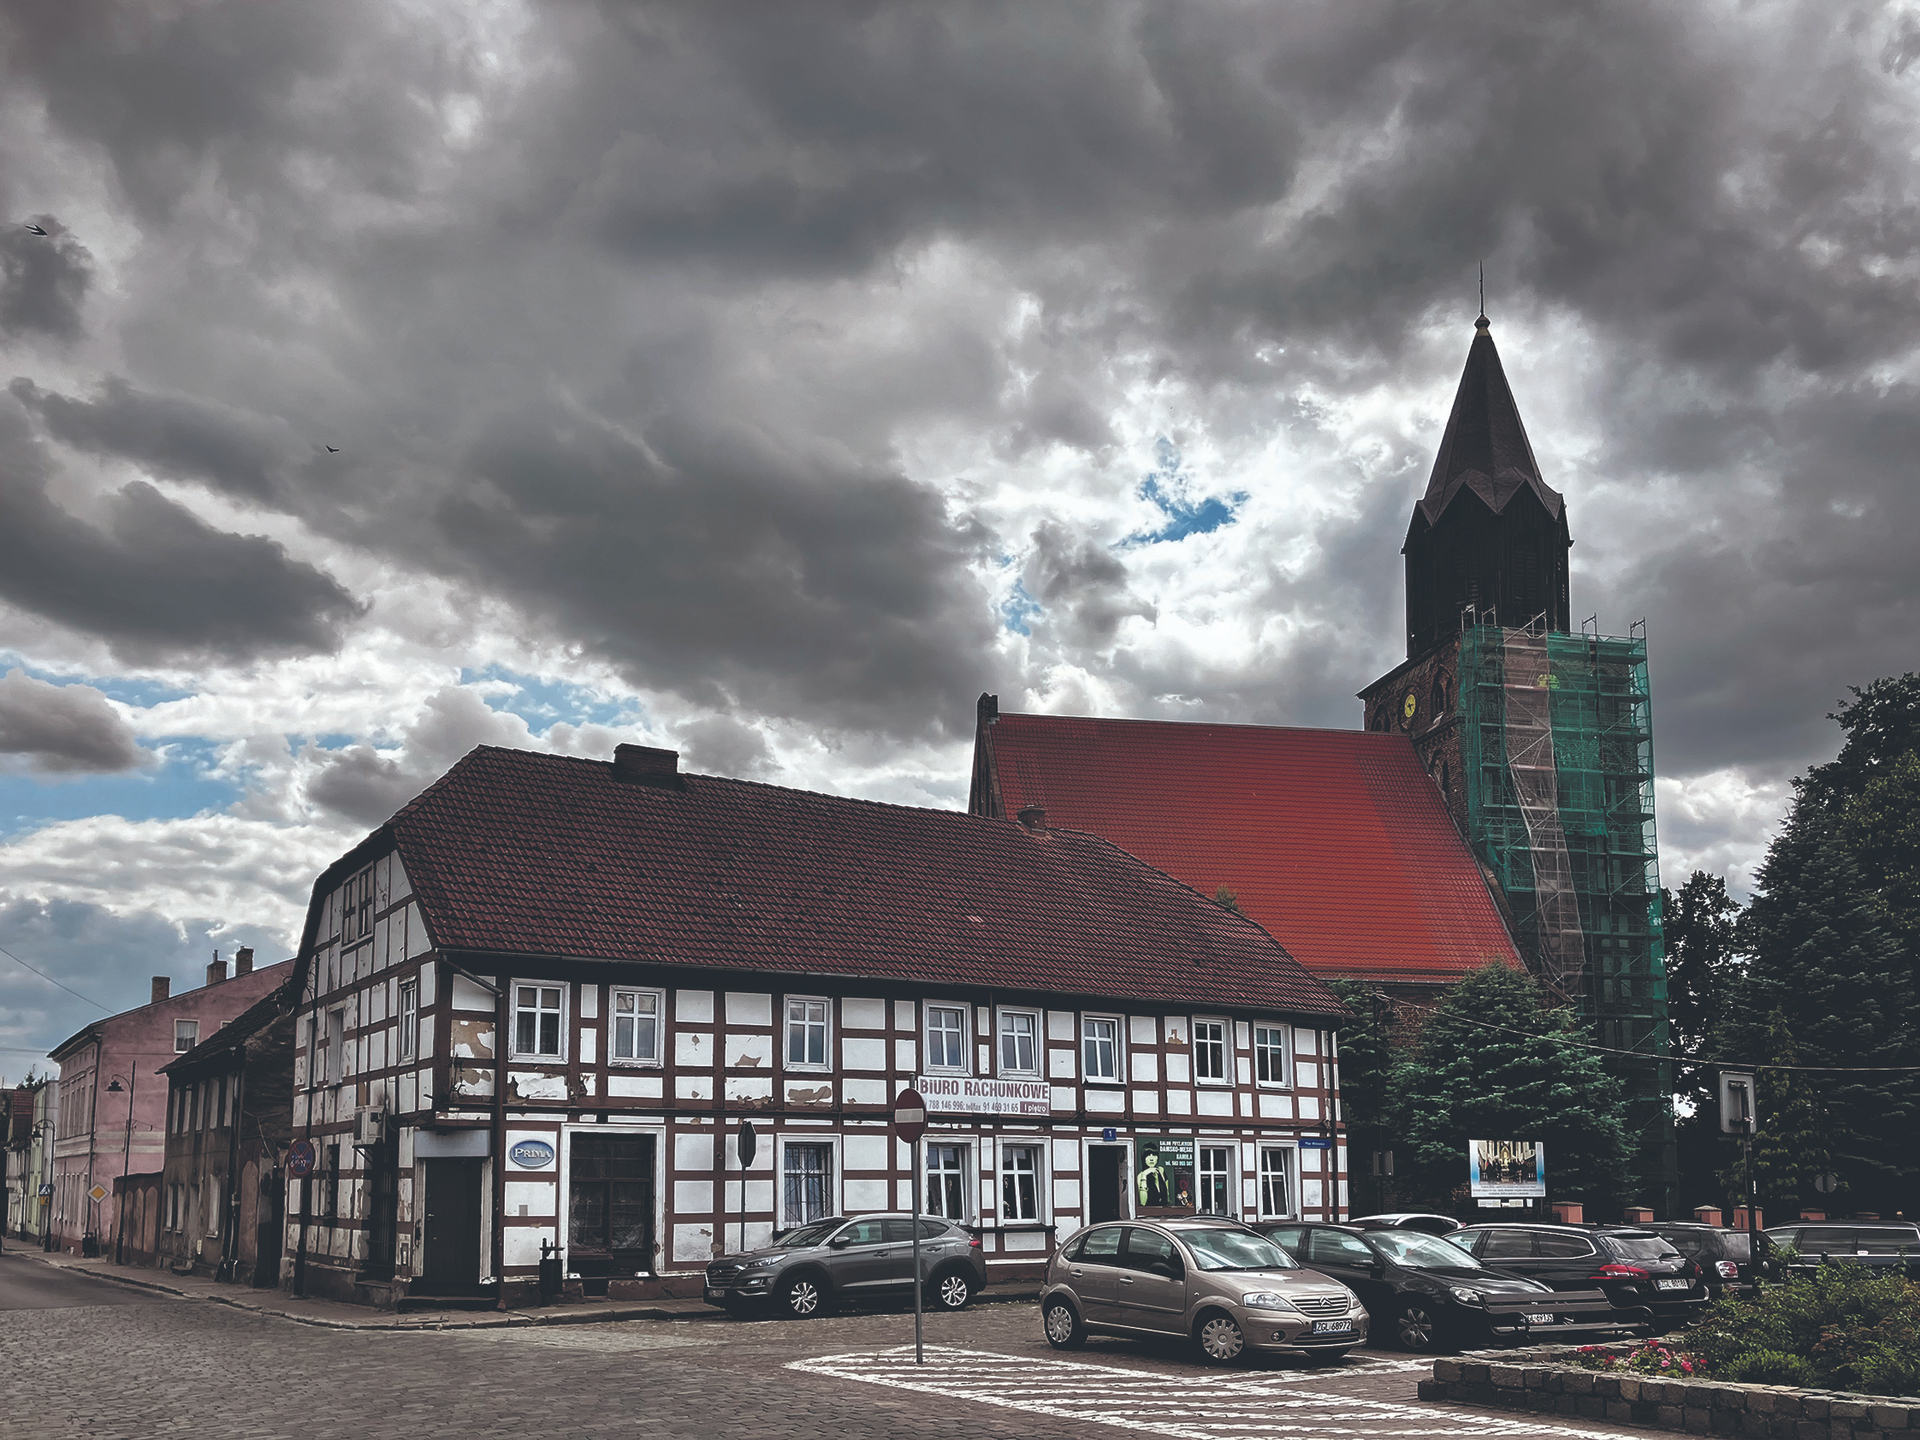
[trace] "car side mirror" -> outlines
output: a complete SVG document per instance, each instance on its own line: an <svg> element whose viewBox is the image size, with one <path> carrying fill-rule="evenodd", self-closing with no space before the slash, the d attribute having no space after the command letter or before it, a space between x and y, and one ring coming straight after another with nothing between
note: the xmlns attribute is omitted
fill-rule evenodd
<svg viewBox="0 0 1920 1440"><path fill-rule="evenodd" d="M844 1249L851 1244L851 1235L840 1234L833 1237L828 1242L829 1248Z"/></svg>

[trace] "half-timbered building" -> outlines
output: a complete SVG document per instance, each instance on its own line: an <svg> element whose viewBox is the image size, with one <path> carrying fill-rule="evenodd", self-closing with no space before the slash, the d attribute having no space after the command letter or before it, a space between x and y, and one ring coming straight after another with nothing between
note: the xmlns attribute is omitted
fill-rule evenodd
<svg viewBox="0 0 1920 1440"><path fill-rule="evenodd" d="M929 1098L924 1208L976 1226L993 1276L1036 1274L1054 1238L1086 1221L1184 1209L1250 1217L1338 1217L1346 1200L1333 1028L1348 1012L1261 927L1092 834L1052 827L1036 808L1013 820L896 806L680 772L674 752L621 745L611 763L481 747L319 877L301 939L292 1132L312 1145L313 1175L289 1182L284 1279L302 1292L388 1303L411 1292L529 1298L546 1252L589 1294L697 1294L710 1258L814 1217L906 1208L913 1167L887 1127L891 1101L911 1084ZM736 1140L743 1120L755 1127L758 1153L743 1171Z"/></svg>

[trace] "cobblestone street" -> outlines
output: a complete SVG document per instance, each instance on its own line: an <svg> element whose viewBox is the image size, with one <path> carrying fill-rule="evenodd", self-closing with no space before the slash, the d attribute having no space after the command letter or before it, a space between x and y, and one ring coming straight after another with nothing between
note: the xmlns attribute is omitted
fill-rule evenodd
<svg viewBox="0 0 1920 1440"><path fill-rule="evenodd" d="M913 1366L910 1313L857 1313L810 1321L659 1320L507 1329L392 1332L319 1329L206 1302L143 1294L85 1276L57 1274L28 1256L0 1256L0 1373L7 1375L0 1436L23 1440L170 1435L254 1437L707 1436L856 1440L889 1436L1113 1440L1123 1432L1214 1437L1605 1436L1607 1427L1542 1425L1522 1417L1417 1402L1414 1387L1426 1366L1390 1352L1357 1352L1344 1366L1315 1371L1277 1360L1220 1372L1197 1366L1180 1347L1097 1340L1070 1357L1047 1349L1030 1304L983 1305L958 1316L927 1316L928 1366Z"/></svg>

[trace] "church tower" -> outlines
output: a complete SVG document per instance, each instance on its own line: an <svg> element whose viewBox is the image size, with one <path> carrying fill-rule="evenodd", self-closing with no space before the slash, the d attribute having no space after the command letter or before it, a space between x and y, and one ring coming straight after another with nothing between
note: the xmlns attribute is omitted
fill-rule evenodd
<svg viewBox="0 0 1920 1440"><path fill-rule="evenodd" d="M1571 543L1564 499L1543 480L1483 314L1476 331L1426 491L1414 507L1405 542L1407 660L1360 692L1368 730L1403 733L1440 789L1534 975L1582 1014L1626 1087L1637 1144L1631 1181L1639 1201L1671 1215L1676 1171L1671 1111L1672 1075L1654 815L1650 700L1644 625L1624 637L1570 632L1568 554Z"/></svg>

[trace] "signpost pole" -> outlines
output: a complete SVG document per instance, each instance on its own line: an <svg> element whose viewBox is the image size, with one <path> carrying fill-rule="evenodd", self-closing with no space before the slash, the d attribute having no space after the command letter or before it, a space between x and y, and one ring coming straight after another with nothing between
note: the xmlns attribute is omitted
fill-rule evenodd
<svg viewBox="0 0 1920 1440"><path fill-rule="evenodd" d="M916 1364L924 1364L923 1309L920 1220L922 1207L920 1154L926 1119L926 1102L918 1091L910 1086L895 1099L893 1110L893 1128L896 1139L909 1144L912 1170L911 1189L911 1217Z"/></svg>

